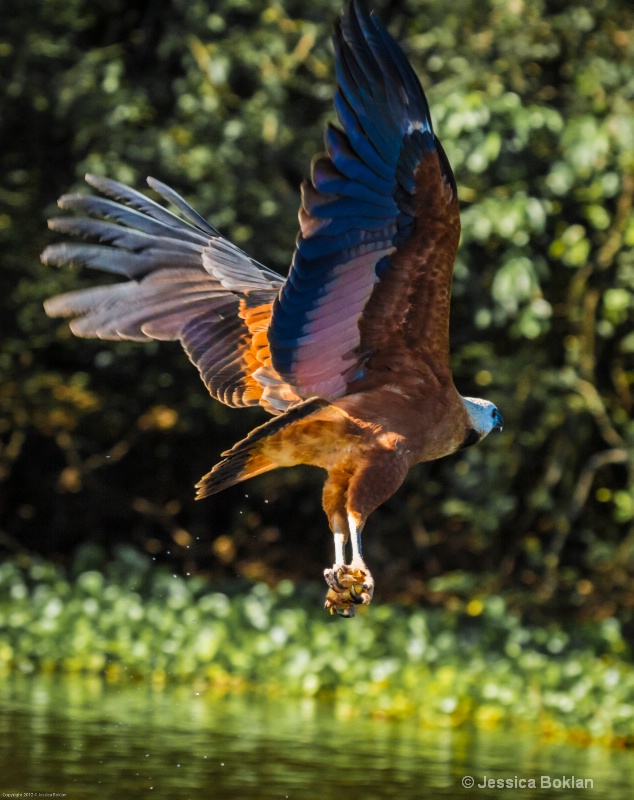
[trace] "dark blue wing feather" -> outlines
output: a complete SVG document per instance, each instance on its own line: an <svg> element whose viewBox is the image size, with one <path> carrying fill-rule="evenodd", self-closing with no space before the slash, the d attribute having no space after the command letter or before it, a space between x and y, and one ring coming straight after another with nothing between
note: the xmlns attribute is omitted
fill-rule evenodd
<svg viewBox="0 0 634 800"><path fill-rule="evenodd" d="M342 131L330 125L326 132L327 153L314 160L310 182L304 183L300 220L301 229L289 277L275 304L268 333L273 366L306 397L316 394L332 399L345 393L350 375L355 373L362 354L360 320L377 283L389 276L393 254L413 233L415 222L416 170L427 153L436 156L436 145L427 102L419 82L402 51L373 14L369 16L358 0L352 0L335 30L334 39L338 85L334 101Z"/></svg>

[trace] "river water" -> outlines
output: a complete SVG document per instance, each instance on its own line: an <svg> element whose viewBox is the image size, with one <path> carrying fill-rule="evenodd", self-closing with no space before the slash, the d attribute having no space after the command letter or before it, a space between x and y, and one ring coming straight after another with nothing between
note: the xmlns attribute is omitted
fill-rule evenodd
<svg viewBox="0 0 634 800"><path fill-rule="evenodd" d="M480 731L424 729L414 722L341 716L331 705L310 700L278 700L257 695L211 693L184 686L155 689L145 683L108 683L98 677L11 675L0 677L0 796L65 797L74 800L119 798L257 800L371 800L423 798L576 798L624 800L634 799L634 753L549 742L515 730Z"/></svg>

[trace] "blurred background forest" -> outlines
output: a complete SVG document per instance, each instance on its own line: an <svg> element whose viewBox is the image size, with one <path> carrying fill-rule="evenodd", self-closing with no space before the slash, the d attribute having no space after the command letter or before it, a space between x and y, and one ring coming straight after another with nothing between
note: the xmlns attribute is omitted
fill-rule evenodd
<svg viewBox="0 0 634 800"><path fill-rule="evenodd" d="M329 34L341 0L261 2L257 0L4 0L0 43L1 163L0 547L3 554L37 553L64 564L87 542L105 557L123 541L178 571L221 579L318 579L332 559L332 540L320 508L322 473L310 467L276 471L196 504L193 485L231 444L265 418L259 411L230 411L211 400L179 346L75 340L64 323L45 318L41 303L48 295L95 282L98 276L42 267L37 254L56 238L45 229L60 193L81 190L87 170L142 188L147 174L170 184L227 236L271 268L287 271L297 230L298 187L322 141L323 124L333 117L334 68ZM456 173L463 214L463 237L455 272L452 327L453 371L461 394L486 396L498 404L507 423L504 432L456 456L414 469L400 492L371 516L364 547L377 581L377 598L459 606L475 596L502 592L512 604L542 618L564 614L598 619L616 614L634 625L634 212L634 7L625 0L602 0L592 3L534 0L471 0L450 4L427 0L371 0L373 6L404 48L428 93L434 124Z"/></svg>

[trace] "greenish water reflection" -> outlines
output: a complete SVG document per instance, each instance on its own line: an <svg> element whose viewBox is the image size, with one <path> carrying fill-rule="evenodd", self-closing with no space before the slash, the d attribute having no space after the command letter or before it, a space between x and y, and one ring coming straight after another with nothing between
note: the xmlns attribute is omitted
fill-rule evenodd
<svg viewBox="0 0 634 800"><path fill-rule="evenodd" d="M359 719L335 720L331 707L310 701L277 701L242 695L219 697L181 686L157 691L145 684L108 684L97 678L11 675L0 682L0 792L59 792L71 799L135 797L176 800L205 797L227 800L303 800L411 798L441 798L580 797L630 800L634 794L634 753L549 743L512 732L475 732L420 729L415 723ZM535 778L539 788L540 776L592 778L593 789L477 788L485 776L496 779ZM464 775L474 776L476 787L467 790L460 784Z"/></svg>

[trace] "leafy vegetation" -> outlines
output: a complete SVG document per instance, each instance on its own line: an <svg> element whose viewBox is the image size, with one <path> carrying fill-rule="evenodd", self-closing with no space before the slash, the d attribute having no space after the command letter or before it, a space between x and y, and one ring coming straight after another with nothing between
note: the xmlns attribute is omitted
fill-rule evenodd
<svg viewBox="0 0 634 800"><path fill-rule="evenodd" d="M281 272L288 268L297 224L298 187L331 113L334 74L328 27L342 7L338 1L174 0L128 4L120 0L6 0L0 46L3 128L0 242L3 247L0 375L0 547L65 559L85 539L109 546L127 540L182 573L207 572L219 577L314 578L331 558L331 542L319 508L320 476L309 470L278 471L201 504L193 504L193 485L222 451L262 417L228 411L210 401L179 347L74 341L65 326L45 318L40 302L51 294L91 282L95 277L40 267L37 253L52 240L43 223L61 192L81 188L81 176L88 170L141 186L146 173L170 183L238 244ZM455 277L452 328L455 378L463 394L485 394L502 408L507 425L504 434L452 458L414 470L400 493L373 516L366 531L366 553L383 596L451 605L502 592L541 618L568 612L582 618L619 617L632 626L634 557L633 403L634 363L634 126L634 8L621 0L563 4L538 0L469 0L457 6L421 0L375 1L376 9L403 45L428 91L435 126L454 166L463 206L463 239Z"/></svg>
<svg viewBox="0 0 634 800"><path fill-rule="evenodd" d="M144 678L157 683L187 681L201 688L237 691L256 690L274 695L313 696L335 703L339 714L414 717L426 725L491 727L511 723L584 742L596 740L617 746L634 745L634 673L619 625L614 618L571 630L555 624L539 627L522 625L499 597L472 601L461 615L389 605L377 606L352 623L315 612L319 594L284 581L273 591L261 582L242 592L213 591L199 578L184 579L154 566L130 548L123 548L105 573L81 566L95 556L84 550L76 563L72 580L50 564L39 560L23 565L7 560L0 568L0 670L81 672L106 675L109 679Z"/></svg>

